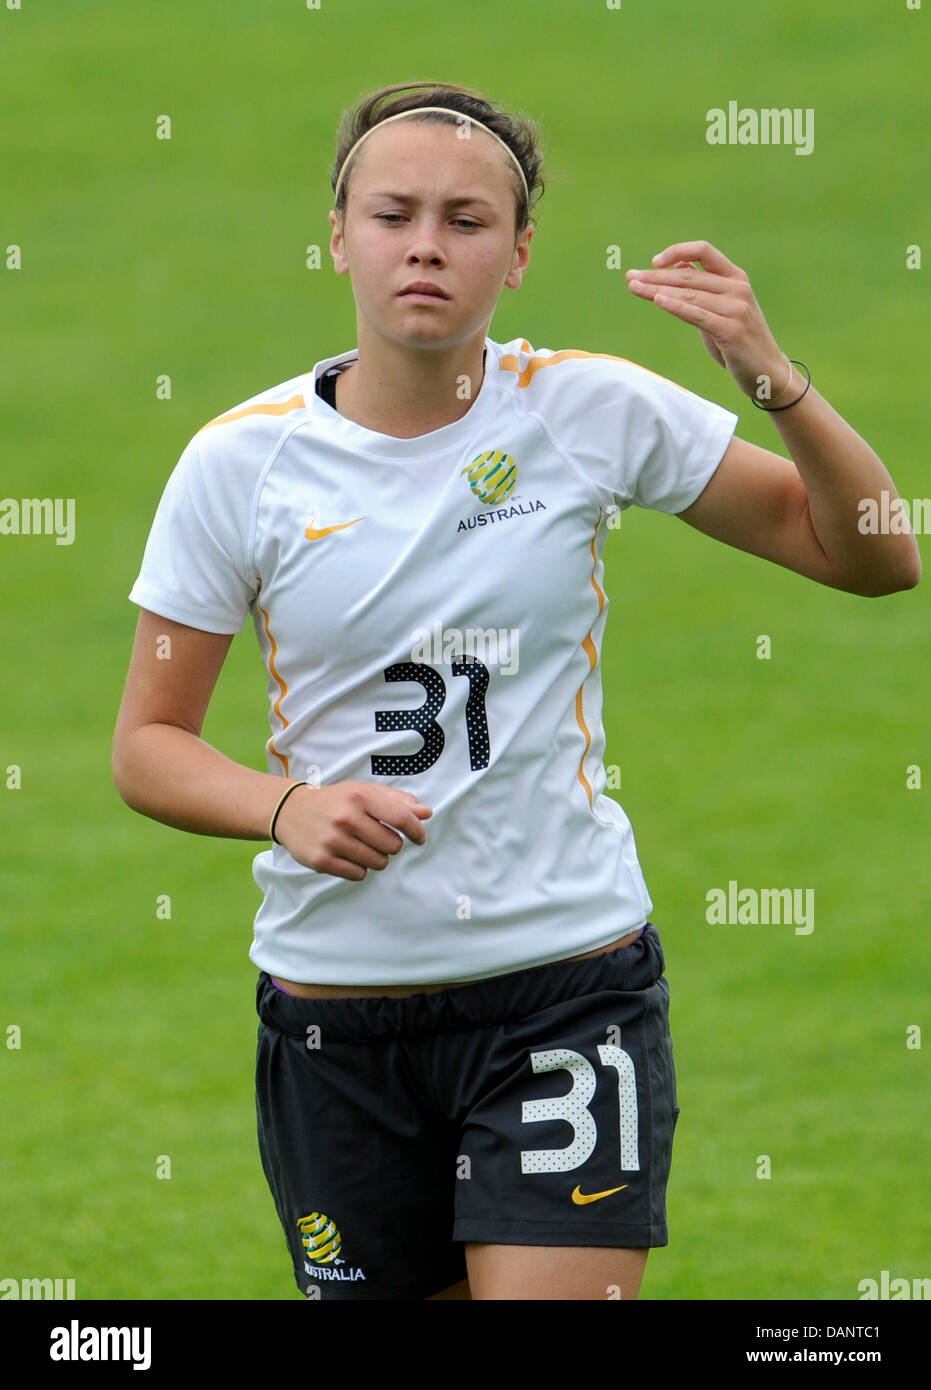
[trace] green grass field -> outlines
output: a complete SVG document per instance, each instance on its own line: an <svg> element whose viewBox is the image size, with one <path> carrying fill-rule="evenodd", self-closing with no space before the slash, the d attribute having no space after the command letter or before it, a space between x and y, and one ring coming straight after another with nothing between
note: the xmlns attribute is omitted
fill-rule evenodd
<svg viewBox="0 0 931 1390"><path fill-rule="evenodd" d="M79 1299L291 1299L299 1297L258 1154L254 1123L255 970L247 956L258 898L250 863L262 845L186 835L131 813L111 785L110 746L138 610L126 600L166 477L194 431L230 406L356 344L352 290L328 262L329 171L340 112L374 86L424 77L466 83L541 121L551 184L539 207L530 268L520 292L504 291L490 336L627 356L740 413L740 436L785 453L777 433L705 352L696 331L632 297L605 252L620 244L623 267L640 266L670 241L706 236L747 271L778 342L886 462L903 497L927 494L927 270L906 269L906 247L927 241L928 17L900 5L719 2L700 17L691 4L491 4L252 4L135 6L92 0L77 9L59 1L0 13L0 81L6 114L0 180L3 495L75 498L76 540L0 535L5 605L0 801L3 877L0 953L0 1278L74 1277ZM929 587L869 601L831 590L720 544L661 514L629 510L605 553L611 607L603 665L609 762L617 764L667 957L681 1112L669 1191L670 1246L649 1256L644 1299L856 1299L862 1278L931 1276L926 1166L927 1049L906 1048L906 1029L928 1022ZM263 671L250 623L233 645L203 735L231 757L262 770L268 728ZM707 145L705 111L728 103L814 109L815 151ZM705 893L729 882L815 889L815 927L707 925ZM310 244L322 246L323 269L304 268ZM907 766L921 767L926 787L906 789ZM772 659L756 660L757 635L772 637ZM173 138L156 140L156 118L168 114ZM168 373L172 399L156 399L156 377ZM171 1157L171 1180L156 1179L158 1156Z"/></svg>

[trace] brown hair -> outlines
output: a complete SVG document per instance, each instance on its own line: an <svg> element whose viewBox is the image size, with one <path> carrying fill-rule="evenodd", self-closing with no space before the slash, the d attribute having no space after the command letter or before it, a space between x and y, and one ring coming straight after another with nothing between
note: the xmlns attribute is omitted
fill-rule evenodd
<svg viewBox="0 0 931 1390"><path fill-rule="evenodd" d="M456 124L456 116L466 115L486 126L509 147L523 170L529 192L529 199L513 166L508 162L517 197L516 232L518 236L530 223L532 210L545 190L541 172L540 132L537 124L528 118L513 116L498 109L478 92L467 87L433 81L421 81L384 87L368 94L352 109L343 113L338 132L336 157L331 172L331 188L335 191L340 172L348 154L361 137L390 116L428 106L443 106L452 113L449 119L438 112L425 112L417 120ZM335 212L343 218L352 170L351 164L341 186Z"/></svg>

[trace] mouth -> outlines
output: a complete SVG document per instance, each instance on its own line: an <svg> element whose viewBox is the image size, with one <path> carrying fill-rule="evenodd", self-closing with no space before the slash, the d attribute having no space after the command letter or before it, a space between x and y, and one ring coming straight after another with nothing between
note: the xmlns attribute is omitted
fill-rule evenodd
<svg viewBox="0 0 931 1390"><path fill-rule="evenodd" d="M399 297L414 300L428 302L447 301L450 297L437 286L423 282L416 282L400 293Z"/></svg>

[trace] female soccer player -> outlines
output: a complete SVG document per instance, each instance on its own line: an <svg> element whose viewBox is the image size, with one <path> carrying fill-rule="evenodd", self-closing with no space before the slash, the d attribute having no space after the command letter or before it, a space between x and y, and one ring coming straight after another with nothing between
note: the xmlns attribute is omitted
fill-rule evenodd
<svg viewBox="0 0 931 1390"><path fill-rule="evenodd" d="M736 416L636 364L609 354L498 343L486 335L501 291L520 287L534 230L529 213L542 188L536 129L465 87L423 82L375 91L343 119L334 168L331 255L356 296L358 345L213 419L193 436L165 487L131 597L142 609L114 743L114 780L123 799L138 812L194 833L272 841L253 863L262 892L250 957L258 969L257 1111L260 1152L301 1292L318 1298L636 1299L649 1247L667 1244L665 1193L678 1110L663 955L629 820L605 789L599 657L607 614L601 557L611 515L635 503L679 516L707 534L838 589L871 596L913 586L921 571L912 535L861 535L857 502L894 487L876 454L828 405L773 340L743 271L707 242L677 242L628 275L630 290L700 330L705 346L760 408L769 410L794 462L735 438ZM231 639L251 613L269 676L268 774L233 763L199 735Z"/></svg>

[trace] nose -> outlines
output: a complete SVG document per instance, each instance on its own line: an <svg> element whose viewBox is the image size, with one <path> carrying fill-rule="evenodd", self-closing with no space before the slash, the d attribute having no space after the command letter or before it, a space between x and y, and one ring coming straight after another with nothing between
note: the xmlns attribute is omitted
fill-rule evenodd
<svg viewBox="0 0 931 1390"><path fill-rule="evenodd" d="M417 223L414 229L410 246L407 253L409 262L425 262L433 264L441 264L445 258L440 239L435 228L427 222Z"/></svg>

